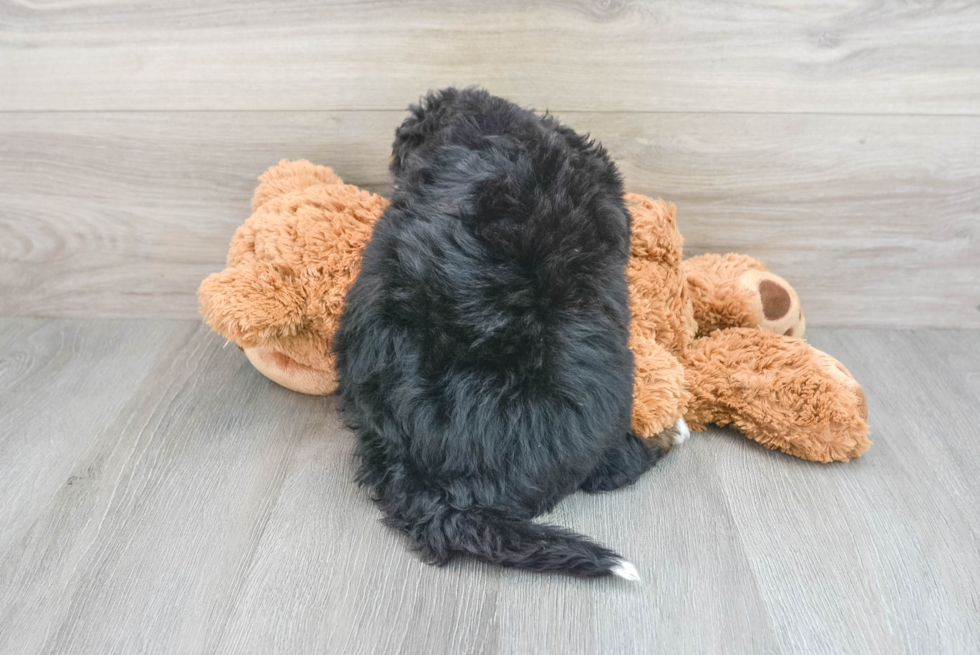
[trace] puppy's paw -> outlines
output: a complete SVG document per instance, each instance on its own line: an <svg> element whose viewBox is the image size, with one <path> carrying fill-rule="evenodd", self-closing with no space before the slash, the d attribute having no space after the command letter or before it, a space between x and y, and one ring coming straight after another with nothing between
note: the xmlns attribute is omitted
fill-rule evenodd
<svg viewBox="0 0 980 655"><path fill-rule="evenodd" d="M673 447L682 443L688 439L691 433L688 425L683 418L679 418L671 427L662 430L651 437L644 437L642 438L648 447L659 449L661 456L665 455L671 451Z"/></svg>
<svg viewBox="0 0 980 655"><path fill-rule="evenodd" d="M664 431L666 436L671 440L671 444L676 446L686 441L690 436L690 430L686 422L683 418L679 418L672 427Z"/></svg>

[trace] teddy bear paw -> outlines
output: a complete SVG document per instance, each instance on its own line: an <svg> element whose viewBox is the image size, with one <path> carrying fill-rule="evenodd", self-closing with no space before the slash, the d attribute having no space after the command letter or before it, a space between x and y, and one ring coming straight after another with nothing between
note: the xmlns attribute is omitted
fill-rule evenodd
<svg viewBox="0 0 980 655"><path fill-rule="evenodd" d="M757 328L770 329L777 334L800 338L804 336L806 323L799 298L792 286L781 277L768 271L748 270L739 277L739 285L748 292L756 316Z"/></svg>
<svg viewBox="0 0 980 655"><path fill-rule="evenodd" d="M844 365L835 358L825 352L814 349L816 354L818 363L825 372L840 383L853 398L853 403L857 413L865 422L868 418L868 411L866 397L862 387Z"/></svg>

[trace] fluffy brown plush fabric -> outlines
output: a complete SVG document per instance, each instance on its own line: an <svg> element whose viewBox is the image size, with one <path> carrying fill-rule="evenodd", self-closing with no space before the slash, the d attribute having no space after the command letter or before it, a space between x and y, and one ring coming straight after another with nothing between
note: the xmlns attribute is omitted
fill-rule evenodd
<svg viewBox="0 0 980 655"><path fill-rule="evenodd" d="M845 461L866 451L869 447L866 403L863 390L844 367L828 355L811 347L802 339L790 338L754 328L729 328L695 341L685 360L685 369L693 400L685 415L693 430L703 429L705 423L733 426L765 446L807 459L824 462Z"/></svg>
<svg viewBox="0 0 980 655"><path fill-rule="evenodd" d="M228 255L226 269L205 279L198 292L202 313L213 329L243 348L253 365L276 382L299 392L325 395L335 390L334 359L329 345L342 312L344 297L359 272L361 252L376 220L388 204L384 198L345 183L329 169L304 160L293 162L284 160L262 175L252 201L253 215L235 232Z"/></svg>
<svg viewBox="0 0 980 655"><path fill-rule="evenodd" d="M705 424L732 425L762 445L817 462L845 461L862 454L869 448L866 399L863 390L841 363L804 342L805 321L797 294L784 279L768 271L763 263L744 255L702 255L682 261L683 239L677 229L674 205L631 194L626 195L632 216L631 258L628 269L632 305L631 342L635 358L633 428L642 435L655 435L683 416L693 430L703 430ZM675 385L679 370L685 382Z"/></svg>
<svg viewBox="0 0 980 655"><path fill-rule="evenodd" d="M695 430L703 430L705 422L733 426L764 446L817 462L844 461L862 454L869 446L866 402L861 387L838 361L804 342L805 320L794 288L759 261L743 255L703 255L683 260L683 238L677 229L674 205L628 193L626 198L632 217L631 258L628 267L631 309L630 346L635 355L633 430L652 440L683 416ZM361 252L374 223L388 204L383 198L343 183L330 169L303 161L283 161L262 176L253 200L253 215L234 234L226 270L205 279L199 291L202 314L215 330L240 346L260 372L286 387L306 393L325 394L336 388L330 344L347 292L359 269Z"/></svg>
<svg viewBox="0 0 980 655"><path fill-rule="evenodd" d="M686 284L681 269L682 238L676 227L675 206L634 194L627 194L625 198L632 217L631 254L627 270L631 307L630 346L634 354L634 401L632 425L634 431L648 438L671 426L683 416L691 398L680 359L697 328Z"/></svg>
<svg viewBox="0 0 980 655"><path fill-rule="evenodd" d="M709 254L685 260L684 272L695 313L698 317L698 335L705 336L715 330L730 327L759 327L790 336L803 337L805 330L805 321L799 299L795 291L784 279L768 271L763 263L745 255L731 253L724 255Z"/></svg>

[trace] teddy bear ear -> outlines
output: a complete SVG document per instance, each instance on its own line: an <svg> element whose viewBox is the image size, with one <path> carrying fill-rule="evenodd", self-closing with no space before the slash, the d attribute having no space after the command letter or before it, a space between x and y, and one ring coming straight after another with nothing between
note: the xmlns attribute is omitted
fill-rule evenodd
<svg viewBox="0 0 980 655"><path fill-rule="evenodd" d="M252 210L255 211L272 199L294 191L299 191L315 185L332 184L343 184L343 180L327 167L313 164L306 160L291 161L283 159L277 165L270 168L258 178L260 182L254 193L252 201Z"/></svg>
<svg viewBox="0 0 980 655"><path fill-rule="evenodd" d="M211 275L203 281L198 291L201 314L213 330L244 348L256 347L271 340L296 335L305 320L306 295L298 279L283 267L277 267L265 262L251 262Z"/></svg>

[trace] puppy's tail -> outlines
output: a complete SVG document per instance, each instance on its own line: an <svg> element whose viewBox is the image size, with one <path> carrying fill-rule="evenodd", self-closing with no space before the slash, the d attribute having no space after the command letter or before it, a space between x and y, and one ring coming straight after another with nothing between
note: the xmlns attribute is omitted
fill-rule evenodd
<svg viewBox="0 0 980 655"><path fill-rule="evenodd" d="M543 572L556 572L581 577L615 575L631 581L639 581L639 575L633 565L615 553L573 532L556 526L536 524L529 520L511 519L487 510L458 510L426 503L425 512L398 511L389 506L386 523L405 532L417 545L424 559L435 564L444 564L459 555L468 555L497 565ZM421 509L417 503L412 503L416 510Z"/></svg>

